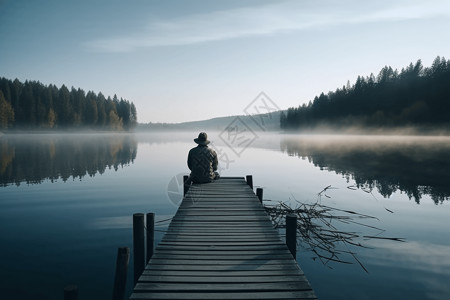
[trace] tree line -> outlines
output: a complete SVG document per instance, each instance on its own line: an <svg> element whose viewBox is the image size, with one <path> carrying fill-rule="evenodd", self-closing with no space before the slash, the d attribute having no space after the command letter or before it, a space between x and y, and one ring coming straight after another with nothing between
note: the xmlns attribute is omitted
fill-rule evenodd
<svg viewBox="0 0 450 300"><path fill-rule="evenodd" d="M358 76L356 82L351 86L349 82L344 86L326 94L322 93L307 104L294 108L290 108L280 116L280 127L285 130L305 130L318 128L322 126L331 126L336 129L354 126L361 126L365 128L386 128L412 126L426 128L450 128L450 61L438 56L429 67L424 68L420 59L415 64L411 63L400 71L391 67L385 66L376 77L372 74L366 77Z"/></svg>
<svg viewBox="0 0 450 300"><path fill-rule="evenodd" d="M80 88L76 89L73 87L69 90L64 84L59 88L51 84L47 86L37 81L26 81L22 83L17 78L13 81L2 77L0 81L0 129L43 129L47 130L73 128L88 128L104 130L131 130L137 125L137 115L136 108L133 103L116 96L107 98L101 93L96 94L92 91L86 92Z"/></svg>

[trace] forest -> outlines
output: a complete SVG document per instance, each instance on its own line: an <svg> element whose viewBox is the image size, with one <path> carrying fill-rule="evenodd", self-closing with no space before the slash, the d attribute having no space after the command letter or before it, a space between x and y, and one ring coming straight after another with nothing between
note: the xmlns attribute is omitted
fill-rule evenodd
<svg viewBox="0 0 450 300"><path fill-rule="evenodd" d="M122 98L118 99L116 95L107 98L101 93L97 94L91 91L86 92L82 89L73 87L69 90L64 84L59 88L51 84L47 86L37 81L26 81L22 83L17 78L13 81L2 77L0 81L0 130L32 130L36 129L43 130L76 129L87 129L120 131L133 129L137 124L137 114L135 105Z"/></svg>
<svg viewBox="0 0 450 300"><path fill-rule="evenodd" d="M348 82L344 86L326 94L322 93L307 104L294 108L290 108L280 116L280 127L286 131L300 130L311 130L330 127L338 130L354 127L369 129L377 129L411 127L421 130L437 129L450 130L450 61L438 56L433 62L431 67L424 67L419 59L415 64L411 63L400 71L391 67L385 66L376 77L372 74L366 77L358 76L353 86Z"/></svg>

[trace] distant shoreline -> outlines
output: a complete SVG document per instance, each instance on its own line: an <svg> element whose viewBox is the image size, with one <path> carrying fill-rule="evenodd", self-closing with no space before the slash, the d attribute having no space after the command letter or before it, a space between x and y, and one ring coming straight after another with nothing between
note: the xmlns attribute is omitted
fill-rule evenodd
<svg viewBox="0 0 450 300"><path fill-rule="evenodd" d="M379 136L384 135L391 136L395 135L404 136L450 136L450 125L441 127L425 126L382 127L358 127L354 126L344 127L334 127L331 125L318 126L313 128L294 130L284 130L274 127L264 130L254 125L244 128L258 133L285 134L314 135L370 135ZM128 134L141 133L164 132L187 132L210 131L219 132L227 130L227 123L217 124L203 124L204 121L199 121L194 124L172 123L156 123L138 124L137 127L129 131L106 130L87 128L71 128L49 129L35 128L19 129L15 128L0 131L0 136L6 135L23 134L83 134Z"/></svg>
<svg viewBox="0 0 450 300"><path fill-rule="evenodd" d="M96 133L100 133L105 134L103 133L120 134L130 134L136 132L134 131L124 131L102 130L85 129L73 128L68 128L66 129L45 130L43 129L16 129L6 130L0 131L0 136L5 135L11 135L18 134L16 135L25 134L69 134L74 133L78 134L83 133L89 134Z"/></svg>
<svg viewBox="0 0 450 300"><path fill-rule="evenodd" d="M450 127L432 127L414 126L392 127L352 127L332 128L331 126L325 127L326 126L317 128L298 130L286 130L282 133L289 134L322 134L355 135L394 135L417 136L450 136Z"/></svg>

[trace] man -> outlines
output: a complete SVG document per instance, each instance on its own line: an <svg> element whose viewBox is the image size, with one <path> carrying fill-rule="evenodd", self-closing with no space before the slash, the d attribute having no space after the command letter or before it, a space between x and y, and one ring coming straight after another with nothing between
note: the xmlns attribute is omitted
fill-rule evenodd
<svg viewBox="0 0 450 300"><path fill-rule="evenodd" d="M187 164L190 170L191 170L190 179L193 183L206 183L210 182L219 177L218 173L216 172L218 163L217 155L215 151L207 146L211 142L207 140L207 135L205 132L201 132L195 140L193 141L199 145L193 148L189 151Z"/></svg>

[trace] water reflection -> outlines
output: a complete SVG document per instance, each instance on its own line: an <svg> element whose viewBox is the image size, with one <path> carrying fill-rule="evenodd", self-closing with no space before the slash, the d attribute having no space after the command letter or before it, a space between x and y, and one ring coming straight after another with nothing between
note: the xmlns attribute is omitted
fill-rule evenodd
<svg viewBox="0 0 450 300"><path fill-rule="evenodd" d="M316 166L329 171L333 171L355 181L358 187L372 189L376 188L381 195L389 197L398 190L407 194L409 198L419 203L423 195L430 195L436 205L450 198L450 175L448 171L450 167L450 139L446 137L408 137L390 136L386 137L370 136L293 136L289 135L282 139L280 143L281 150L289 155L307 159Z"/></svg>
<svg viewBox="0 0 450 300"><path fill-rule="evenodd" d="M66 181L71 177L80 179L87 175L92 177L98 173L103 174L107 168L113 168L117 171L119 167L133 163L137 153L137 143L133 136L124 134L119 135L109 134L76 134L58 135L40 134L28 135L23 134L19 135L4 135L0 137L0 186L6 186L12 184L21 185L19 183L36 184L48 179L52 182L58 179Z"/></svg>

